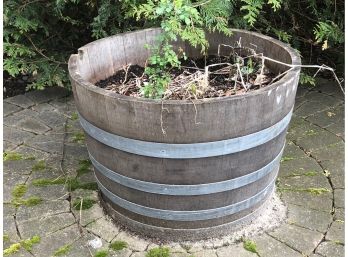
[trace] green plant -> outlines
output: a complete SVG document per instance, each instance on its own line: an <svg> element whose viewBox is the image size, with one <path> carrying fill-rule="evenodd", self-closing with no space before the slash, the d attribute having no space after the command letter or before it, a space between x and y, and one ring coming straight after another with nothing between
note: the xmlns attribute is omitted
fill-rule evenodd
<svg viewBox="0 0 348 257"><path fill-rule="evenodd" d="M342 69L344 62L343 52L344 10L344 0L326 1L306 0L302 1L282 0L178 0L173 1L165 0L130 0L118 1L102 0L98 1L92 0L83 1L75 0L48 0L32 1L8 0L4 3L3 17L4 21L4 70L12 76L25 74L30 76L29 88L41 89L47 86L58 85L69 85L67 74L67 61L70 55L75 52L77 48L95 39L126 31L156 26L161 26L169 36L159 40L156 45L149 47L157 57L152 59L156 64L149 63L147 72L151 78L150 82L143 90L143 94L149 97L158 98L169 82L168 71L160 80L157 61L168 70L170 65L178 65L177 60L185 55L180 52L178 58L174 56L170 43L175 36L180 37L192 44L205 48L206 44L203 28L210 30L217 30L228 33L227 27L254 30L278 38L299 50L303 56L304 62L311 62L318 59L320 63L324 63ZM135 20L133 15L140 18Z"/></svg>
<svg viewBox="0 0 348 257"><path fill-rule="evenodd" d="M20 242L12 244L11 246L3 251L4 256L8 256L17 253L21 248L22 247L26 250L30 252L31 251L34 244L38 244L41 240L41 237L37 235L34 236L28 239L20 241Z"/></svg>
<svg viewBox="0 0 348 257"><path fill-rule="evenodd" d="M114 250L117 251L127 248L128 245L127 242L123 241L115 241L111 243L109 247Z"/></svg>
<svg viewBox="0 0 348 257"><path fill-rule="evenodd" d="M21 244L20 243L17 243L10 245L10 247L9 247L3 251L4 256L8 256L15 253L19 251L21 247Z"/></svg>
<svg viewBox="0 0 348 257"><path fill-rule="evenodd" d="M129 14L136 16L137 20L144 18L148 20L160 21L160 26L163 32L157 39L157 43L152 46L146 46L151 49L152 55L148 61L148 66L144 69L149 78L149 82L142 88L142 93L145 97L154 98L161 98L171 80L170 73L171 69L180 67L179 57L187 58L183 49L179 49L179 55L176 54L171 43L180 39L188 42L192 47L200 47L203 54L208 46L203 27L205 27L212 31L217 30L229 34L231 33L227 28L229 13L230 2L227 0L220 1L214 0L196 3L189 1L176 0L172 1L166 0L160 0L156 1L148 0L145 4L133 5Z"/></svg>
<svg viewBox="0 0 348 257"><path fill-rule="evenodd" d="M41 160L39 161L33 165L32 170L33 171L40 171L45 170L46 166L46 164L45 160Z"/></svg>
<svg viewBox="0 0 348 257"><path fill-rule="evenodd" d="M6 161L10 161L21 160L23 159L23 155L19 153L15 152L4 152L3 155L3 160Z"/></svg>
<svg viewBox="0 0 348 257"><path fill-rule="evenodd" d="M22 205L29 207L37 205L41 203L42 202L42 198L36 196L32 196L26 199L18 198L16 198L12 199L11 202L15 207L18 207Z"/></svg>
<svg viewBox="0 0 348 257"><path fill-rule="evenodd" d="M73 208L76 210L81 210L79 209L83 210L90 209L96 202L95 200L86 198L82 198L84 199L78 199L74 200L73 204Z"/></svg>
<svg viewBox="0 0 348 257"><path fill-rule="evenodd" d="M31 238L21 241L21 245L28 251L30 252L31 251L34 244L38 244L41 240L41 237L36 235Z"/></svg>
<svg viewBox="0 0 348 257"><path fill-rule="evenodd" d="M59 178L51 179L37 179L32 181L32 185L37 186L44 187L52 185L66 185L69 190L72 191L78 189L97 190L97 183L93 182L89 182L83 183L85 182L80 182L77 178L65 177L57 177Z"/></svg>
<svg viewBox="0 0 348 257"><path fill-rule="evenodd" d="M90 168L92 164L90 160L86 159L87 160L80 160L79 163L78 169L75 171L77 171L77 175L78 177L82 175L91 171Z"/></svg>
<svg viewBox="0 0 348 257"><path fill-rule="evenodd" d="M243 245L244 249L246 249L248 251L255 253L257 253L256 245L255 242L254 242L251 240L244 240Z"/></svg>
<svg viewBox="0 0 348 257"><path fill-rule="evenodd" d="M16 185L12 191L12 196L15 198L20 198L24 196L27 191L27 185L23 184L20 184Z"/></svg>
<svg viewBox="0 0 348 257"><path fill-rule="evenodd" d="M71 247L71 246L72 245L68 244L66 245L65 245L59 248L54 252L53 256L61 256L65 255L70 251Z"/></svg>
<svg viewBox="0 0 348 257"><path fill-rule="evenodd" d="M106 250L101 250L97 251L94 255L94 257L107 257L108 255L108 251Z"/></svg>
<svg viewBox="0 0 348 257"><path fill-rule="evenodd" d="M156 247L158 248L154 248L147 252L146 257L169 257L170 252L169 248L165 247Z"/></svg>

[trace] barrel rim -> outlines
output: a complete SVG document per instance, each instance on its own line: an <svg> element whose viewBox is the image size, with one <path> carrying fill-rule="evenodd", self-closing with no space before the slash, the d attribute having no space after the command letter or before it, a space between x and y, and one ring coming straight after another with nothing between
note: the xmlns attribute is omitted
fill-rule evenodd
<svg viewBox="0 0 348 257"><path fill-rule="evenodd" d="M97 87L97 86L81 77L77 69L78 64L77 63L78 54L72 54L69 59L68 64L69 76L72 81L76 82L76 84L94 92L117 100L131 102L136 102L148 104L163 105L161 104L176 105L186 104L191 105L196 105L220 102L247 98L259 95L272 90L288 82L293 80L293 78L297 76L301 69L299 66L290 71L283 77L279 80L271 85L257 90L248 92L244 94L220 97L209 98L188 100L172 100L152 99L128 96L120 94ZM238 29L229 29L233 32L238 32L258 37L263 40L269 40L281 47L290 55L291 61L291 65L300 65L301 63L300 55L292 48L288 45L276 39L256 32ZM82 50L87 47L112 38L124 36L128 34L153 30L158 28L149 28L151 29L146 29L123 33L97 40L80 47L78 50Z"/></svg>

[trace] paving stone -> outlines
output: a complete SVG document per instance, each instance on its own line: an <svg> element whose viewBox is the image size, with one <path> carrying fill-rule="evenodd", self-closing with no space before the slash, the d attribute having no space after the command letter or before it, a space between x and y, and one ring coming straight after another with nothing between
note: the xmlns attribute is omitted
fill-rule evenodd
<svg viewBox="0 0 348 257"><path fill-rule="evenodd" d="M146 252L135 252L130 256L133 257L146 257Z"/></svg>
<svg viewBox="0 0 348 257"><path fill-rule="evenodd" d="M202 244L200 243L190 242L186 242L181 244L182 248L187 249L187 252L191 253L195 254L193 253L199 252L204 250L204 248Z"/></svg>
<svg viewBox="0 0 348 257"><path fill-rule="evenodd" d="M335 208L334 219L337 220L345 221L345 209L343 208Z"/></svg>
<svg viewBox="0 0 348 257"><path fill-rule="evenodd" d="M345 241L344 236L344 222L340 221L336 221L334 222L333 222L326 235L326 240L337 242L340 242L344 244Z"/></svg>
<svg viewBox="0 0 348 257"><path fill-rule="evenodd" d="M7 203L4 203L3 206L3 216L4 218L6 217L10 217L8 216L12 217L14 216L16 212L16 208L11 204Z"/></svg>
<svg viewBox="0 0 348 257"><path fill-rule="evenodd" d="M3 116L5 116L5 117L9 115L19 111L23 109L22 108L12 104L5 102L3 104Z"/></svg>
<svg viewBox="0 0 348 257"><path fill-rule="evenodd" d="M6 202L10 202L12 198L12 191L15 187L16 185L20 184L24 184L28 178L28 175L14 174L4 173L3 176L3 201Z"/></svg>
<svg viewBox="0 0 348 257"><path fill-rule="evenodd" d="M47 217L53 215L62 213L66 213L70 212L70 205L69 201L65 200L57 200L55 201L45 201L37 205L28 207L26 206L20 206L17 211L16 217L18 222L20 222L31 219L36 219L39 217L44 218L42 217Z"/></svg>
<svg viewBox="0 0 348 257"><path fill-rule="evenodd" d="M45 125L46 124L52 128L63 126L66 121L67 118L62 114L57 111L58 110L55 110L51 111L45 111L39 114L38 117L39 118L44 121L45 121Z"/></svg>
<svg viewBox="0 0 348 257"><path fill-rule="evenodd" d="M61 200L65 200L69 197L69 193L68 188L64 185L51 185L47 187L42 187L31 185L29 185L27 192L28 197L29 196L34 195L46 200L46 201Z"/></svg>
<svg viewBox="0 0 348 257"><path fill-rule="evenodd" d="M107 256L114 257L128 257L132 255L132 251L129 249L123 249L119 251L115 251L111 250L109 251L109 255Z"/></svg>
<svg viewBox="0 0 348 257"><path fill-rule="evenodd" d="M71 191L71 196L73 200L75 199L82 198L87 199L85 198L91 199L97 201L99 201L98 194L98 192L93 190L78 189L72 192Z"/></svg>
<svg viewBox="0 0 348 257"><path fill-rule="evenodd" d="M307 94L306 95L306 99L316 104L317 103L321 103L326 105L327 106L331 107L335 107L340 104L342 104L343 101L332 96L328 96L327 94L323 94L315 91L312 91Z"/></svg>
<svg viewBox="0 0 348 257"><path fill-rule="evenodd" d="M286 177L293 176L297 174L303 175L309 172L315 171L319 173L319 172L323 172L321 167L314 159L307 156L303 153L305 157L301 158L297 158L286 161L281 162L279 176L282 178ZM289 157L292 158L290 154L290 156L283 155L283 158Z"/></svg>
<svg viewBox="0 0 348 257"><path fill-rule="evenodd" d="M312 151L316 149L325 147L334 144L338 143L342 141L342 139L331 133L324 130L322 130L318 132L316 132L316 130L309 130L308 134L312 132L310 131L315 131L314 134L312 135L303 136L296 139L295 140L298 144L306 150L308 151Z"/></svg>
<svg viewBox="0 0 348 257"><path fill-rule="evenodd" d="M81 210L81 217L80 224L83 226L85 226L105 216L105 215L101 206L97 203L90 208L85 210ZM80 211L78 210L72 209L75 214L76 217L80 219Z"/></svg>
<svg viewBox="0 0 348 257"><path fill-rule="evenodd" d="M337 120L336 120L334 111L336 111L332 108L331 108L324 111L320 112L308 117L307 120L312 123L317 125L323 128L325 128L331 125L336 123Z"/></svg>
<svg viewBox="0 0 348 257"><path fill-rule="evenodd" d="M114 225L111 220L107 219L106 217L102 217L102 218L96 220L96 221L89 223L86 227L86 229L94 234L95 234L102 238L108 242L111 242L112 238L113 240L119 232L119 228Z"/></svg>
<svg viewBox="0 0 348 257"><path fill-rule="evenodd" d="M290 224L295 224L309 229L318 231L324 233L325 233L332 220L332 215L328 212L319 211L311 209L308 209L302 206L292 205L293 204L288 204L288 218L287 222Z"/></svg>
<svg viewBox="0 0 348 257"><path fill-rule="evenodd" d="M53 256L54 253L61 247L68 245L72 243L80 238L80 233L79 235L78 226L74 225L67 228L63 229L51 234L46 236L42 236L39 244L34 244L32 253L33 251L34 256L39 257L44 257ZM90 256L88 250L83 251L83 249L79 249L86 255L75 255L75 257L84 256ZM68 255L66 256L70 256L72 255Z"/></svg>
<svg viewBox="0 0 348 257"><path fill-rule="evenodd" d="M39 113L44 113L54 111L56 109L53 105L46 103L42 103L38 105L32 107L31 109Z"/></svg>
<svg viewBox="0 0 348 257"><path fill-rule="evenodd" d="M30 98L33 102L38 103L42 103L47 102L51 100L64 97L68 95L69 93L69 91L63 88L59 87L50 87L43 90L39 90L31 91L25 94L26 97Z"/></svg>
<svg viewBox="0 0 348 257"><path fill-rule="evenodd" d="M345 133L344 126L341 124L331 124L333 125L329 125L326 129L331 132L335 134L343 139L345 138Z"/></svg>
<svg viewBox="0 0 348 257"><path fill-rule="evenodd" d="M76 222L74 216L69 213L63 213L65 214L60 214L52 216L44 217L39 216L37 219L33 219L21 222L18 223L18 227L22 237L28 238L37 235L43 236L51 234L59 230L61 230L72 225Z"/></svg>
<svg viewBox="0 0 348 257"><path fill-rule="evenodd" d="M11 115L4 118L3 120L4 124L9 126L18 127L18 124L24 120L22 119L32 119L34 120L42 123L43 121L38 118L39 113L36 112L32 110L26 109L16 113L15 115Z"/></svg>
<svg viewBox="0 0 348 257"><path fill-rule="evenodd" d="M337 161L334 159L333 159L329 161L325 161L321 162L321 164L324 168L326 170L330 173L330 179L333 185L333 188L337 189L341 188L345 188L345 170L344 161Z"/></svg>
<svg viewBox="0 0 348 257"><path fill-rule="evenodd" d="M334 191L335 207L342 208L344 208L345 204L344 206L344 189L335 189Z"/></svg>
<svg viewBox="0 0 348 257"><path fill-rule="evenodd" d="M65 144L64 149L64 161L63 166L66 171L71 174L75 174L76 176L76 171L78 167L81 160L88 160L89 158L88 152L86 146L73 145Z"/></svg>
<svg viewBox="0 0 348 257"><path fill-rule="evenodd" d="M280 184L285 188L289 187L292 188L300 188L304 189L309 188L323 188L330 190L331 188L330 184L326 176L323 175L322 172L314 170L310 170L306 172L314 172L309 174L312 174L310 175L302 175L295 173L291 176L290 177L282 178ZM315 174L317 175L312 175Z"/></svg>
<svg viewBox="0 0 348 257"><path fill-rule="evenodd" d="M26 144L32 147L49 153L53 153L55 154L62 153L63 149L64 134L47 134L45 135L38 135L24 142Z"/></svg>
<svg viewBox="0 0 348 257"><path fill-rule="evenodd" d="M298 116L301 117L307 117L316 113L322 111L329 109L330 105L328 105L324 103L318 102L314 102L308 101L303 104L297 109L296 109L294 113Z"/></svg>
<svg viewBox="0 0 348 257"><path fill-rule="evenodd" d="M284 202L288 204L292 204L306 207L312 209L322 211L331 212L332 208L332 197L331 193L322 193L321 195L317 195L305 192L285 191L286 192L281 192L281 198Z"/></svg>
<svg viewBox="0 0 348 257"><path fill-rule="evenodd" d="M304 97L300 97L296 98L294 106L294 110L296 110L306 102L309 101Z"/></svg>
<svg viewBox="0 0 348 257"><path fill-rule="evenodd" d="M32 169L33 165L38 161L32 160L6 160L8 161L4 161L3 165L4 173L8 173L13 174L18 173L16 174L29 175L32 171Z"/></svg>
<svg viewBox="0 0 348 257"><path fill-rule="evenodd" d="M4 100L4 102L10 103L21 107L23 108L27 108L33 106L35 103L30 99L24 95L16 95L18 96L11 97Z"/></svg>
<svg viewBox="0 0 348 257"><path fill-rule="evenodd" d="M12 257L33 257L31 254L24 249L20 249L19 251L15 253L10 255Z"/></svg>
<svg viewBox="0 0 348 257"><path fill-rule="evenodd" d="M283 156L285 156L293 159L308 158L306 154L297 146L292 142L291 141L287 141L285 147L283 154Z"/></svg>
<svg viewBox="0 0 348 257"><path fill-rule="evenodd" d="M202 250L204 251L197 252L193 255L196 257L217 257L216 252L215 250Z"/></svg>
<svg viewBox="0 0 348 257"><path fill-rule="evenodd" d="M89 241L95 239L96 237L88 233L83 233L81 237L79 239L72 243L72 244L69 251L66 255L68 257L83 257L92 256L94 255L92 254L101 249L94 249L90 246L88 244ZM106 248L108 244L108 243L103 240L102 241L102 248L104 249L108 249Z"/></svg>
<svg viewBox="0 0 348 257"><path fill-rule="evenodd" d="M313 250L323 238L323 234L318 232L307 229L292 225L284 224L279 228L272 232L270 232L270 235L276 238L280 241L283 242L291 247L304 254L310 254Z"/></svg>
<svg viewBox="0 0 348 257"><path fill-rule="evenodd" d="M303 255L287 246L287 245L265 234L261 235L252 239L255 243L257 247L257 250L260 256L261 257L303 257ZM236 257L238 256L237 254Z"/></svg>
<svg viewBox="0 0 348 257"><path fill-rule="evenodd" d="M53 106L58 110L62 112L63 112L67 111L69 106L68 105L71 100L71 98L69 97L65 97L63 98L55 99L49 102L49 104ZM73 99L72 98L72 103L74 103Z"/></svg>
<svg viewBox="0 0 348 257"><path fill-rule="evenodd" d="M331 82L326 79L324 79L318 78L317 81L319 81L314 89L316 91L324 93L330 95L335 96L335 98L344 99L344 95L338 85Z"/></svg>
<svg viewBox="0 0 348 257"><path fill-rule="evenodd" d="M80 176L79 179L81 182L86 183L96 182L96 179L93 171L91 169L91 171Z"/></svg>
<svg viewBox="0 0 348 257"><path fill-rule="evenodd" d="M22 119L17 125L17 127L23 130L31 132L38 134L42 134L50 130L51 130L51 128L42 123L37 120L33 118L24 118L26 119Z"/></svg>
<svg viewBox="0 0 348 257"><path fill-rule="evenodd" d="M216 253L218 257L230 257L234 256L243 257L257 257L257 254L246 250L243 248L243 244L236 244L238 245L233 245L221 248L216 250Z"/></svg>
<svg viewBox="0 0 348 257"><path fill-rule="evenodd" d="M194 255L187 253L172 253L171 252L170 257L191 257ZM133 257L133 255L131 256ZM143 256L145 257L145 255Z"/></svg>
<svg viewBox="0 0 348 257"><path fill-rule="evenodd" d="M345 256L344 251L344 246L333 242L324 242L319 245L320 246L316 249L316 253L320 254L320 256L327 257L343 257Z"/></svg>
<svg viewBox="0 0 348 257"><path fill-rule="evenodd" d="M343 163L344 157L344 151L345 147L344 142L340 141L339 141L335 144L334 144L321 148L311 151L311 154L317 159L321 161L329 161L334 159L337 160L342 160Z"/></svg>
<svg viewBox="0 0 348 257"><path fill-rule="evenodd" d="M308 93L309 93L309 88L307 86L299 85L298 84L296 95L296 101L299 97L300 98L304 96Z"/></svg>
<svg viewBox="0 0 348 257"><path fill-rule="evenodd" d="M134 251L140 251L138 252L144 251L148 248L146 247L150 244L148 242L138 237L129 235L129 234L123 231L121 232L120 232L114 240L118 240L125 241L128 243L128 248Z"/></svg>
<svg viewBox="0 0 348 257"><path fill-rule="evenodd" d="M293 112L291 119L288 129L287 135L291 130L298 128L296 127L298 127L305 124L309 124L309 122L305 121L306 120L298 116L294 113Z"/></svg>
<svg viewBox="0 0 348 257"><path fill-rule="evenodd" d="M17 145L24 143L24 141L28 140L34 137L35 135L33 133L21 130L11 127L4 125L3 128L3 139Z"/></svg>
<svg viewBox="0 0 348 257"><path fill-rule="evenodd" d="M3 142L3 150L6 151L11 151L15 149L18 145L5 140Z"/></svg>
<svg viewBox="0 0 348 257"><path fill-rule="evenodd" d="M8 216L3 218L3 235L7 235L8 236L10 240L6 242L3 240L5 244L4 247L5 248L9 247L11 244L16 242L20 241L20 239L17 233L15 222L15 220L13 216Z"/></svg>

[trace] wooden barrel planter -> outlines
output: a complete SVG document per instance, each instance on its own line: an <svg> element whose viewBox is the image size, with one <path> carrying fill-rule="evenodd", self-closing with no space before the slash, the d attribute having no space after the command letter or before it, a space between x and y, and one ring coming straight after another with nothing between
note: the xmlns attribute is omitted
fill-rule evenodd
<svg viewBox="0 0 348 257"><path fill-rule="evenodd" d="M72 55L69 61L69 68L74 96L81 124L86 134L87 145L105 208L113 218L130 229L146 235L175 240L196 239L222 235L228 233L239 224L252 220L262 205L273 192L282 153L284 147L287 128L291 118L299 76L300 68L296 68L288 72L282 79L267 87L241 95L192 101L178 100L156 100L137 98L121 95L96 87L95 83L112 75L127 64L144 64L150 53L144 47L145 43L152 44L161 29L148 29L119 35L98 40L80 48L78 54ZM209 53L217 54L218 44L233 44L237 40L246 46L257 46L256 51L274 59L291 64L300 64L300 59L297 53L287 45L269 37L256 33L240 30L233 30L233 35L229 37L216 33L209 34L208 39L210 44ZM190 57L199 56L199 51L182 42L176 42L175 48L183 48ZM266 63L276 74L287 69L284 65L273 63Z"/></svg>

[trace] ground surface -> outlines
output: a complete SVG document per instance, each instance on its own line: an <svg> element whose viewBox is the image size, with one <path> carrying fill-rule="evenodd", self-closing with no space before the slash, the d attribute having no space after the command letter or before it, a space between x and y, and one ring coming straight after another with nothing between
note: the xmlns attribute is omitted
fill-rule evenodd
<svg viewBox="0 0 348 257"><path fill-rule="evenodd" d="M44 92L32 92L5 99L4 104L4 209L4 247L10 256L35 256L39 257L58 256L66 256L81 257L92 256L102 249L107 249L108 256L141 257L157 245L131 235L114 226L104 214L99 204L92 171L84 141L84 136L79 125L73 99L60 89L51 88ZM277 191L288 208L288 216L285 223L273 231L245 239L254 241L252 246L244 247L242 242L236 243L226 240L216 240L212 243L200 244L169 244L171 256L180 257L257 257L304 257L344 257L344 121L344 97L333 83L326 81L321 81L318 86L310 90L302 88L298 90L295 110L287 137L287 144L282 161L280 174L277 183ZM121 250L116 251L109 249L110 243L118 241L126 242L127 246ZM80 201L83 197L85 210L79 211ZM257 253L252 252L255 246Z"/></svg>

